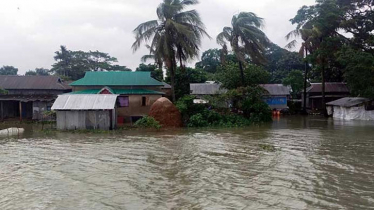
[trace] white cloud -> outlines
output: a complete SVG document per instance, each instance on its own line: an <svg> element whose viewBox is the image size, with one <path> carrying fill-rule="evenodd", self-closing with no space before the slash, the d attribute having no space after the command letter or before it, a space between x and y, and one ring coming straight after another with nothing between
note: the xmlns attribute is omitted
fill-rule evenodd
<svg viewBox="0 0 374 210"><path fill-rule="evenodd" d="M41 0L0 0L0 65L12 65L18 67L21 75L29 69L40 67L49 68L54 63L53 58L54 53L61 45L65 45L72 50L100 50L118 58L120 64L135 69L140 62L140 57L148 52L143 48L134 54L130 48L135 39L132 31L138 24L156 18L155 9L162 0ZM264 18L266 22L265 32L272 41L281 46L286 45L285 35L294 28L289 21L301 6L313 4L315 0L264 0L260 1L252 0L201 0L200 4L195 7L200 13L212 40L205 38L203 42L202 51L215 47L219 47L215 42L215 37L223 27L229 25L233 15L241 11L251 11Z"/></svg>

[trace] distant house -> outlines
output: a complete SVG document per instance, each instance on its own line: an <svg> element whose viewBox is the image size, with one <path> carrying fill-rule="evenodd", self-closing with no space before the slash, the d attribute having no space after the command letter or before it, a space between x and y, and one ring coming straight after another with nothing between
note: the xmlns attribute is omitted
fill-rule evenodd
<svg viewBox="0 0 374 210"><path fill-rule="evenodd" d="M223 88L221 88L221 84L212 82L208 82L206 83L191 83L190 86L190 94L196 96L197 99L194 100L195 103L206 103L208 102L204 100L204 97L209 96L217 95L222 94L227 92L227 90Z"/></svg>
<svg viewBox="0 0 374 210"><path fill-rule="evenodd" d="M57 129L62 130L78 130L93 129L108 130L116 128L116 107L117 99L118 95L110 94L98 94L78 95L66 94L64 95L60 95L52 106L52 110L56 111L57 119Z"/></svg>
<svg viewBox="0 0 374 210"><path fill-rule="evenodd" d="M0 76L0 88L4 90L2 94L0 94L0 114L2 120L12 118L16 118L21 120L26 119L40 120L43 118L44 112L50 110L53 103L59 94L63 94L71 91L72 88L66 83L58 77L54 76Z"/></svg>
<svg viewBox="0 0 374 210"><path fill-rule="evenodd" d="M323 109L322 98L322 83L312 83L310 87L308 88L307 89L307 102L306 106L308 109L315 110L321 110ZM326 83L325 90L325 101L326 103L339 99L346 97L350 95L350 92L348 86L344 83Z"/></svg>
<svg viewBox="0 0 374 210"><path fill-rule="evenodd" d="M142 72L139 71L135 72L86 72L85 77L70 84L73 89L72 95L84 95L107 94L118 95L116 103L116 118L118 124L128 124L133 123L144 116L148 115L151 105L157 100L166 94L162 91L165 86L166 85L152 78L150 72ZM87 102L81 101L78 103L85 103Z"/></svg>
<svg viewBox="0 0 374 210"><path fill-rule="evenodd" d="M374 106L373 101L365 98L353 98L348 97L327 103L327 107L328 115L333 117L337 119L352 120L374 120Z"/></svg>
<svg viewBox="0 0 374 210"><path fill-rule="evenodd" d="M268 93L263 96L265 102L269 105L271 109L275 109L279 110L283 109L288 108L287 103L287 102L290 98L291 94L290 93L290 89L287 87L281 84L261 84L260 86L265 89Z"/></svg>

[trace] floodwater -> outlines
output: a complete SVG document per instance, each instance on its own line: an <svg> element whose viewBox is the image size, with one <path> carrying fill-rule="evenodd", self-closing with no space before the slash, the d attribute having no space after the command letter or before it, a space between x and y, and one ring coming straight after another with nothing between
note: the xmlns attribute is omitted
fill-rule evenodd
<svg viewBox="0 0 374 210"><path fill-rule="evenodd" d="M279 119L269 124L241 129L213 129L149 132L131 131L115 134L90 134L48 133L38 132L39 128L26 126L26 132L22 137L0 139L0 210L77 210L162 209L374 209L374 124L367 122L349 122L328 120L320 118L289 117ZM275 151L265 149L275 147Z"/></svg>

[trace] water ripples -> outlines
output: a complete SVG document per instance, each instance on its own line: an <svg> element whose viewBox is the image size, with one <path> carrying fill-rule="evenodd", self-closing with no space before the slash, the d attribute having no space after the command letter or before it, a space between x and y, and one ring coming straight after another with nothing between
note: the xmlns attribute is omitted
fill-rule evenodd
<svg viewBox="0 0 374 210"><path fill-rule="evenodd" d="M88 209L92 210L137 209L371 209L374 205L374 163L373 127L366 125L355 126L323 121L311 121L306 125L288 120L272 123L274 125L232 130L200 130L178 131L171 134L166 132L145 133L140 136L130 132L128 136L112 135L67 135L50 138L36 137L21 139L0 140L0 209L6 210L21 209ZM262 149L259 145L271 145L276 149L272 152Z"/></svg>

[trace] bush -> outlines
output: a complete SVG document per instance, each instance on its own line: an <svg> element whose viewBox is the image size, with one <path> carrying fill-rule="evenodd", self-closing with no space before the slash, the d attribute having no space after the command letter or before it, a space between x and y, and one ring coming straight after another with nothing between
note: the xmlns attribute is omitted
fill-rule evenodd
<svg viewBox="0 0 374 210"><path fill-rule="evenodd" d="M151 128L160 129L162 127L158 121L157 121L152 117L146 116L141 119L137 121L136 121L135 125L136 127L147 128Z"/></svg>
<svg viewBox="0 0 374 210"><path fill-rule="evenodd" d="M263 101L258 99L254 99L249 97L250 98L245 99L243 102L242 108L245 115L253 122L258 122L256 123L263 122L268 122L272 121L272 115L271 110L267 104Z"/></svg>
<svg viewBox="0 0 374 210"><path fill-rule="evenodd" d="M195 115L194 115L190 117L188 124L188 127L207 127L209 125L208 121L204 119L204 116L200 113Z"/></svg>
<svg viewBox="0 0 374 210"><path fill-rule="evenodd" d="M183 123L186 125L190 119L190 117L199 113L201 113L206 109L204 104L194 104L194 102L193 102L196 97L195 96L187 95L181 98L176 102L176 106L179 110L181 112L182 118Z"/></svg>
<svg viewBox="0 0 374 210"><path fill-rule="evenodd" d="M202 112L194 115L190 118L188 123L188 127L242 127L251 125L251 120L245 118L245 117L235 114L230 114L226 115L210 110L207 110L207 109Z"/></svg>

